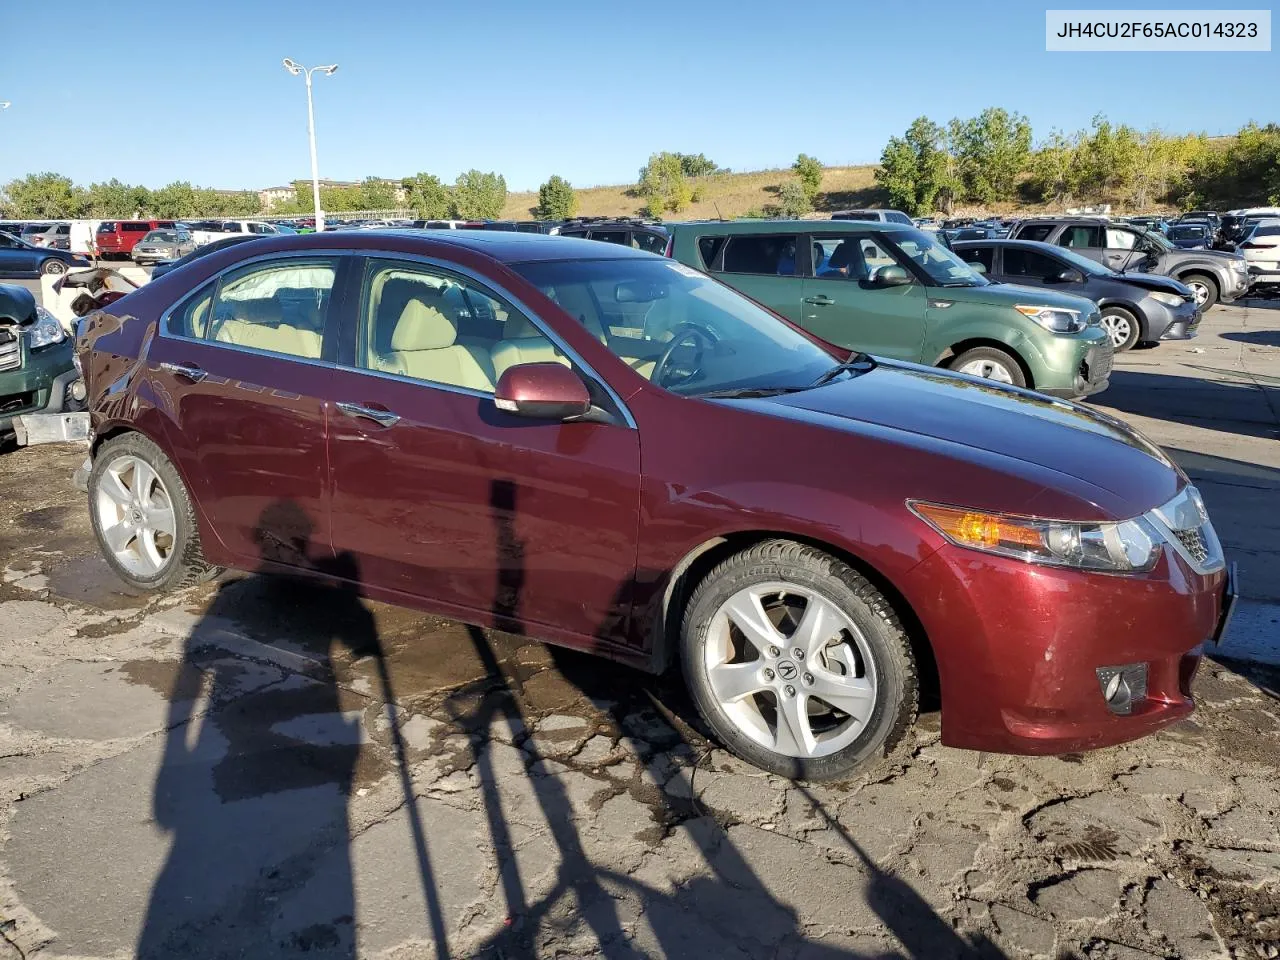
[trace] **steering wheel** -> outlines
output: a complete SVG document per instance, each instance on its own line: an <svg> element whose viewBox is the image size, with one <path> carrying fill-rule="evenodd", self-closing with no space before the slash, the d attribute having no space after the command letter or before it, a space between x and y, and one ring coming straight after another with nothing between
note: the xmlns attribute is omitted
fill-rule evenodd
<svg viewBox="0 0 1280 960"><path fill-rule="evenodd" d="M704 350L696 341L700 341L708 347L713 347L715 342L705 330L691 324L685 324L673 331L673 337L657 362L650 377L651 382L659 386L667 387L674 386L687 381L697 374L701 368ZM678 348L687 343L693 343L697 351L692 367L680 377L668 383L666 378L673 356Z"/></svg>

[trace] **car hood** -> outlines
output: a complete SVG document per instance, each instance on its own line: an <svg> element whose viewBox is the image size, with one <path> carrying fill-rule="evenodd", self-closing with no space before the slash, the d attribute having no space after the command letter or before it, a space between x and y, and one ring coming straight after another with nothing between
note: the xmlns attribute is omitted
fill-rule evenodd
<svg viewBox="0 0 1280 960"><path fill-rule="evenodd" d="M1018 304L1038 304L1080 311L1086 315L1096 310L1096 306L1088 299L1067 293L1000 282L993 282L985 286L975 287L930 287L929 294L930 298L959 301L969 303L1012 307Z"/></svg>
<svg viewBox="0 0 1280 960"><path fill-rule="evenodd" d="M1077 404L971 377L912 364L878 360L877 367L867 373L818 388L772 397L764 401L782 415L852 430L863 424L938 441L965 459L992 463L992 454L1011 468L1009 461L1030 465L1040 477L1061 476L1063 492L1082 497L1117 519L1136 516L1172 498L1182 483L1179 471L1160 449L1125 424Z"/></svg>
<svg viewBox="0 0 1280 960"><path fill-rule="evenodd" d="M1178 248L1170 251L1165 251L1165 256L1172 258L1179 262L1186 260L1199 260L1220 261L1224 263L1243 259L1242 254L1226 251L1206 249L1191 250Z"/></svg>
<svg viewBox="0 0 1280 960"><path fill-rule="evenodd" d="M1193 298L1194 294L1186 285L1172 278L1154 274L1138 273L1125 273L1108 279L1115 280L1150 291L1173 293L1188 298Z"/></svg>

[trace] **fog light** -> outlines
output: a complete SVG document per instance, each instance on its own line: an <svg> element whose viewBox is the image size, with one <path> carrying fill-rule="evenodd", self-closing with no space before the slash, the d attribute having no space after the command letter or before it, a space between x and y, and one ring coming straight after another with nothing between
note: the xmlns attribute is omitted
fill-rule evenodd
<svg viewBox="0 0 1280 960"><path fill-rule="evenodd" d="M1147 665L1143 663L1134 664L1096 668L1096 672L1104 699L1109 709L1117 715L1127 715L1131 713L1134 705L1147 697Z"/></svg>
<svg viewBox="0 0 1280 960"><path fill-rule="evenodd" d="M71 397L76 401L84 401L87 395L86 387L83 380L77 379L70 386L68 391Z"/></svg>

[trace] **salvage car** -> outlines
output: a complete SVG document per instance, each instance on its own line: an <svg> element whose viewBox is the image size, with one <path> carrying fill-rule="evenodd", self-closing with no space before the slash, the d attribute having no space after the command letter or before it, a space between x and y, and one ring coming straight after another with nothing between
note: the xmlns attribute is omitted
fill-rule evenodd
<svg viewBox="0 0 1280 960"><path fill-rule="evenodd" d="M67 251L36 246L7 233L0 233L0 279L23 279L36 278L43 275L57 275L66 273L68 269L90 267L92 262L86 257Z"/></svg>
<svg viewBox="0 0 1280 960"><path fill-rule="evenodd" d="M1031 290L989 283L930 234L890 222L799 221L674 222L665 225L672 237L671 257L709 273L830 343L876 355L942 367L1068 398L1097 394L1108 386L1114 352L1092 301L1048 289Z"/></svg>
<svg viewBox="0 0 1280 960"><path fill-rule="evenodd" d="M1053 289L1085 297L1097 304L1101 314L1101 324L1107 332L1117 353L1126 351L1140 343L1192 339L1202 317L1192 289L1171 278L1143 273L1119 273L1071 250L1039 242L998 240L954 244L956 254L994 280L1025 286Z"/></svg>
<svg viewBox="0 0 1280 960"><path fill-rule="evenodd" d="M1160 232L1135 229L1126 224L1085 217L1052 217L1022 220L1010 234L1008 238L1045 242L1074 249L1079 253L1120 272L1141 272L1172 276L1192 289L1203 311L1207 311L1218 302L1228 303L1246 294L1251 284L1247 264L1239 254L1215 250L1179 250Z"/></svg>
<svg viewBox="0 0 1280 960"><path fill-rule="evenodd" d="M1257 220L1242 239L1238 248L1248 264L1251 277L1258 286L1270 288L1280 284L1280 217Z"/></svg>
<svg viewBox="0 0 1280 960"><path fill-rule="evenodd" d="M90 398L92 434L88 497L92 528L110 567L135 589L166 590L211 578L221 566L324 577L364 595L589 651L657 672L679 661L698 711L726 746L766 770L810 780L843 776L886 754L915 720L922 676L939 678L943 743L983 750L1052 754L1132 740L1191 713L1190 683L1206 644L1220 637L1233 583L1199 493L1160 449L1120 422L1067 402L975 378L837 349L685 264L617 245L561 237L464 231L377 231L273 238L218 251L85 317L77 344Z"/></svg>
<svg viewBox="0 0 1280 960"><path fill-rule="evenodd" d="M57 413L74 408L77 402L73 392L78 390L79 377L74 367L72 341L56 318L37 305L31 292L22 287L0 284L0 440L13 435L15 416L36 413Z"/></svg>

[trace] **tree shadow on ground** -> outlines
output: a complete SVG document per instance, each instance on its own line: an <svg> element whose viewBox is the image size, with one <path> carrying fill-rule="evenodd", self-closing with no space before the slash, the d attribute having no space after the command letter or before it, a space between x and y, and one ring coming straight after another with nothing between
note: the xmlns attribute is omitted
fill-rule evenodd
<svg viewBox="0 0 1280 960"><path fill-rule="evenodd" d="M1190 368L1230 378L1230 380L1189 377L1131 369L1117 369L1113 371L1108 389L1089 400L1089 406L1108 407L1131 414L1251 437L1274 439L1280 436L1280 383L1254 382L1238 371L1186 364Z"/></svg>

